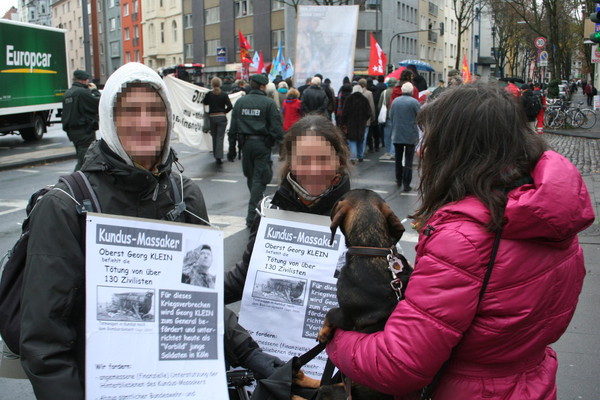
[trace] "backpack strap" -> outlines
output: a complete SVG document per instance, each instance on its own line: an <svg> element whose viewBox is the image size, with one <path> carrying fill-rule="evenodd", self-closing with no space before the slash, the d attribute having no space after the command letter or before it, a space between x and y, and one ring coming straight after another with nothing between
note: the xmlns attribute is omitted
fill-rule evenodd
<svg viewBox="0 0 600 400"><path fill-rule="evenodd" d="M62 176L58 179L65 184L78 202L80 203L77 207L78 214L81 214L87 212L101 212L100 204L90 183L85 174L79 170L69 175Z"/></svg>
<svg viewBox="0 0 600 400"><path fill-rule="evenodd" d="M175 205L173 209L166 214L165 219L169 221L174 221L179 220L179 222L185 222L185 217L183 213L186 209L186 205L183 199L183 178L180 174L181 187L181 191L178 190L178 185L176 177L172 173L169 176L171 183L171 187L172 197L174 201Z"/></svg>

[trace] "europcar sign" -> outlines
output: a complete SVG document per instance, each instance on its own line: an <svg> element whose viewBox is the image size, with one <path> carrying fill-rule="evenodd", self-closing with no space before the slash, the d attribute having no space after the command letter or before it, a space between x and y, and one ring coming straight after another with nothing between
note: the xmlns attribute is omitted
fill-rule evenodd
<svg viewBox="0 0 600 400"><path fill-rule="evenodd" d="M64 93L68 88L68 71L67 67L64 30L4 20L0 22L0 114L8 109L12 112L18 111L15 107L61 104Z"/></svg>

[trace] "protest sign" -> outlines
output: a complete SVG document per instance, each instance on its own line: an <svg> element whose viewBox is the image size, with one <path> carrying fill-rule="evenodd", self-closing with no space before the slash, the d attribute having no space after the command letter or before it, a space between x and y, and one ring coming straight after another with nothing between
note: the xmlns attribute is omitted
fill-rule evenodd
<svg viewBox="0 0 600 400"><path fill-rule="evenodd" d="M200 150L212 151L212 135L203 133L203 119L205 111L205 107L202 103L206 95L210 90L185 81L177 78L171 75L167 75L164 79L165 84L168 88L171 102L171 109L173 117L173 132L181 143ZM242 95L242 91L229 95L232 106ZM226 129L228 130L232 113L226 113L228 123ZM224 148L228 149L228 138L225 134L224 143Z"/></svg>
<svg viewBox="0 0 600 400"><path fill-rule="evenodd" d="M277 356L285 361L302 354L314 346L317 335L327 311L337 305L336 282L339 271L344 264L346 248L342 233L338 232L330 245L329 217L271 209L267 209L258 229L244 289L240 313L240 322L252 335L265 351ZM322 374L327 356L323 353L303 368L304 372L316 378Z"/></svg>
<svg viewBox="0 0 600 400"><path fill-rule="evenodd" d="M223 293L216 288L223 288L223 235L221 231L202 226L88 213L86 219L86 400L113 399L144 399L227 398L227 389L223 347Z"/></svg>

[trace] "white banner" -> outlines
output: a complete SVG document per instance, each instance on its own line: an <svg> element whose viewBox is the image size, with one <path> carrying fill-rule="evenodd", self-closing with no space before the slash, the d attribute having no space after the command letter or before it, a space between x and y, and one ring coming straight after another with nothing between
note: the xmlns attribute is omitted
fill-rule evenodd
<svg viewBox="0 0 600 400"><path fill-rule="evenodd" d="M295 70L294 84L298 87L304 84L306 79L318 73L331 80L331 86L336 93L346 76L352 79L359 10L359 6L307 6L301 5L298 7Z"/></svg>
<svg viewBox="0 0 600 400"><path fill-rule="evenodd" d="M193 225L88 213L86 217L86 400L149 398L188 399L227 399L227 388L223 344L223 291L216 288L223 288L223 232L214 229Z"/></svg>
<svg viewBox="0 0 600 400"><path fill-rule="evenodd" d="M330 217L268 209L262 219L258 230L244 290L240 312L240 324L246 328L266 352L277 356L285 361L302 354L313 347L327 311L337 305L336 283L338 274L345 261L345 242L342 234L337 232L333 245L329 245L330 235ZM320 379L326 360L326 353L322 353L302 369L313 378Z"/></svg>
<svg viewBox="0 0 600 400"><path fill-rule="evenodd" d="M212 135L203 133L203 126L204 106L201 102L210 90L206 88L195 85L169 75L163 79L169 91L173 116L173 132L181 143L200 150L212 151ZM243 95L241 91L228 96L234 105L237 99ZM224 144L225 152L228 148L228 142L227 135L225 135ZM231 115L231 113L227 113L228 122L227 129L228 131Z"/></svg>

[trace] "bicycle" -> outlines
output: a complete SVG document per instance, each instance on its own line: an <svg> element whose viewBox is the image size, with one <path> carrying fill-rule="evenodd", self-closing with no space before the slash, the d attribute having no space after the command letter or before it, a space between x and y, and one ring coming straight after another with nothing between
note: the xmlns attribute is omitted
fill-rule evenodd
<svg viewBox="0 0 600 400"><path fill-rule="evenodd" d="M578 102L578 106L572 109L581 123L577 126L586 129L590 129L595 125L596 121L596 115L594 109L584 108L580 107L585 103L581 102Z"/></svg>

